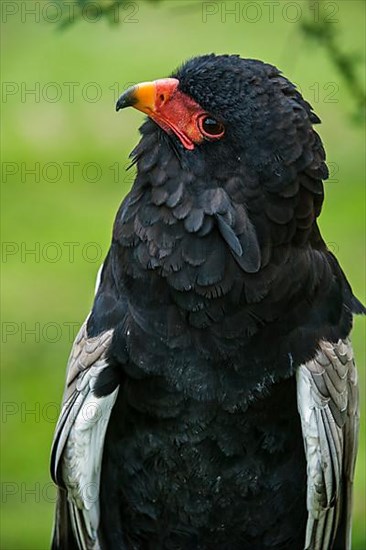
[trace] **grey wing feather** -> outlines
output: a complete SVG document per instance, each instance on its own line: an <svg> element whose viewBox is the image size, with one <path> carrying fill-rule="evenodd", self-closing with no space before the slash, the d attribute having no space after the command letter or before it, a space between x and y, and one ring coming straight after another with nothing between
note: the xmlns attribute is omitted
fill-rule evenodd
<svg viewBox="0 0 366 550"><path fill-rule="evenodd" d="M113 330L106 331L91 339L87 334L87 319L82 326L75 340L68 363L66 383L61 414L57 424L51 454L51 471L54 481L61 487L60 492L66 489L68 504L68 516L56 516L56 521L70 521L78 547L82 550L98 549L99 545L97 532L99 524L99 487L104 440L111 411L117 397L118 387L109 395L101 397L94 396L94 389L97 378L103 369L107 367L106 354L113 335ZM56 524L54 529L54 548L63 548L62 542L55 540L67 528ZM59 500L66 495L60 493Z"/></svg>
<svg viewBox="0 0 366 550"><path fill-rule="evenodd" d="M307 503L308 515L305 546L305 550L329 550L333 545L338 529L342 530L344 538L342 546L345 550L351 550L351 520L353 479L358 442L359 410L358 401L357 374L350 341L346 339L333 343L322 341L319 346L319 350L315 358L298 368L297 375L298 410L300 415L307 463Z"/></svg>

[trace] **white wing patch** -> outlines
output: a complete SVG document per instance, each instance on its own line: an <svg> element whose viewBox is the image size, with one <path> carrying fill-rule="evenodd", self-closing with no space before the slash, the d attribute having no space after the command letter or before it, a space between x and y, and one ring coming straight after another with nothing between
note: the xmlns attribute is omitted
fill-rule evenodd
<svg viewBox="0 0 366 550"><path fill-rule="evenodd" d="M82 513L85 527L91 540L97 540L97 532L100 517L99 508L99 488L104 441L110 415L118 393L118 387L108 396L96 398L93 393L93 389L96 377L104 366L98 363L95 367L91 367L78 386L78 390L83 398L83 402L71 428L62 458L62 476L68 491L69 500Z"/></svg>
<svg viewBox="0 0 366 550"><path fill-rule="evenodd" d="M298 368L297 377L298 408L301 419L307 465L307 503L308 515L305 550L328 550L334 541L342 508L345 513L347 539L344 543L345 550L350 548L352 485L357 448L358 416L357 373L354 363L351 343L347 340L336 343L321 342L319 351L314 359Z"/></svg>
<svg viewBox="0 0 366 550"><path fill-rule="evenodd" d="M99 499L99 487L105 436L111 412L118 393L118 386L109 396L95 397L94 390L98 376L107 367L106 354L113 335L113 329L91 338L87 336L86 320L76 337L69 360L63 408L56 429L52 453L52 464L53 476L57 483L65 487L67 492L69 511L74 533L80 549L100 549L97 532L100 518Z"/></svg>
<svg viewBox="0 0 366 550"><path fill-rule="evenodd" d="M96 282L95 284L94 295L96 295L98 291L101 281L101 276L104 265L105 264L102 264L99 269L97 273Z"/></svg>

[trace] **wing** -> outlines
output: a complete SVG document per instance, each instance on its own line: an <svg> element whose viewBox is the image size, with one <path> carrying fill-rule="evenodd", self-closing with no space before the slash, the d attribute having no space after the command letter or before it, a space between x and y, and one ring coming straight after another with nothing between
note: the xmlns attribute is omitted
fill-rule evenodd
<svg viewBox="0 0 366 550"><path fill-rule="evenodd" d="M358 405L357 371L354 363L352 347L349 340L339 340L338 343L321 342L319 351L314 359L299 367L297 374L297 388L298 408L301 419L307 465L307 504L308 514L305 550L330 550L337 536L341 549L351 550L351 525L352 489L358 441L359 412Z"/></svg>
<svg viewBox="0 0 366 550"><path fill-rule="evenodd" d="M66 385L61 413L56 427L51 456L51 471L54 482L60 485L53 538L53 549L98 549L100 545L98 540L99 510L99 486L104 440L111 411L117 397L118 387L108 395L98 398L94 393L95 384L100 373L107 367L106 354L113 335L113 330L107 330L94 337L87 337L87 321L84 322L75 340L68 363Z"/></svg>

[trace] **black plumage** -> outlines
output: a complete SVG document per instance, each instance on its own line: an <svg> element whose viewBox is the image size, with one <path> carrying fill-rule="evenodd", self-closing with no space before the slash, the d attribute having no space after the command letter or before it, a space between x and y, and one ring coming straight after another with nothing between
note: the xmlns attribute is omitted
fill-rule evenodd
<svg viewBox="0 0 366 550"><path fill-rule="evenodd" d="M321 341L335 343L348 337L352 324L352 314L365 311L352 292L339 264L322 239L317 223L323 199L323 180L328 177L323 146L312 125L321 122L293 85L272 65L237 57L210 55L190 60L172 75L180 82L177 89L226 127L223 139L204 140L188 151L176 136L149 119L141 128L142 139L133 152L138 176L116 215L112 243L101 273L101 280L85 330L86 341L112 330L101 373L96 372L92 393L96 400L109 395L119 387L105 436L98 497L101 511L96 532L77 544L81 547L115 549L304 549L307 524L307 467L296 393L296 369L317 357ZM70 528L74 508L65 506L66 490L72 495L65 468L56 437L52 475L61 486L58 511L53 549L77 547ZM334 519L329 542L337 538L334 548L346 548L347 519ZM311 543L314 550L332 546L324 541ZM73 532L88 531L81 520Z"/></svg>

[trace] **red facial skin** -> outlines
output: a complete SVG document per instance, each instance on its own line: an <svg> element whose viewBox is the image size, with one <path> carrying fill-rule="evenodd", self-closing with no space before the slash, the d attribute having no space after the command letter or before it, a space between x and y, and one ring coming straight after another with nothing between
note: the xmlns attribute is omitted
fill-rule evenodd
<svg viewBox="0 0 366 550"><path fill-rule="evenodd" d="M202 126L202 122L205 118L210 116L198 103L178 89L179 84L179 80L172 78L168 78L150 82L142 83L127 91L124 95L132 99L130 105L146 114L159 125L162 129L168 133L173 132L187 150L192 150L205 139L215 140L221 138L224 133L224 128L220 134L213 136L207 133Z"/></svg>
<svg viewBox="0 0 366 550"><path fill-rule="evenodd" d="M206 113L194 100L177 89L178 81L176 85L167 84L163 81L157 81L156 86L156 91L155 112L149 116L166 131L172 130L179 139L184 147L189 150L194 149L195 144L201 143L204 138L198 127L198 118Z"/></svg>

